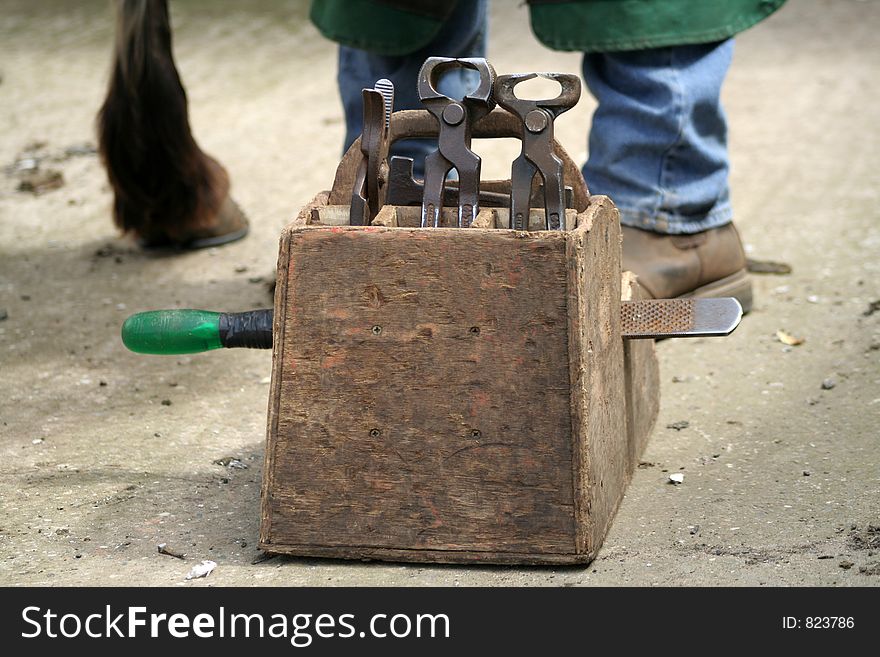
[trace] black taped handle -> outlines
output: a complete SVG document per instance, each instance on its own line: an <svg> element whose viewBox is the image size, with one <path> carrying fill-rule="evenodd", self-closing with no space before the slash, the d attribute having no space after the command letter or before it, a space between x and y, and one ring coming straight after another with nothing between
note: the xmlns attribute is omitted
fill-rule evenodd
<svg viewBox="0 0 880 657"><path fill-rule="evenodd" d="M235 348L271 349L273 345L273 309L260 309L237 313L222 313L219 318L219 336L224 348Z"/></svg>

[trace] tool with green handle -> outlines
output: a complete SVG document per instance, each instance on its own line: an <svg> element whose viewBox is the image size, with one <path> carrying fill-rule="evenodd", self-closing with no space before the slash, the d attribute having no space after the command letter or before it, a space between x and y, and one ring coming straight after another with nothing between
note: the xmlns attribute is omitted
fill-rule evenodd
<svg viewBox="0 0 880 657"><path fill-rule="evenodd" d="M263 309L237 313L225 313L200 310L179 309L175 310L159 310L139 313L127 318L122 327L122 341L129 350L137 353L167 355L196 353L222 348L247 348L272 349L272 309Z"/></svg>
<svg viewBox="0 0 880 657"><path fill-rule="evenodd" d="M122 326L122 341L128 349L136 353L167 355L196 353L221 348L245 348L272 349L273 309L262 309L236 313L224 313L201 310L179 310L144 311L128 318ZM678 299L623 301L621 305L621 334L624 339L658 339L674 337L700 337L728 335L738 326L743 310L735 298L712 299Z"/></svg>

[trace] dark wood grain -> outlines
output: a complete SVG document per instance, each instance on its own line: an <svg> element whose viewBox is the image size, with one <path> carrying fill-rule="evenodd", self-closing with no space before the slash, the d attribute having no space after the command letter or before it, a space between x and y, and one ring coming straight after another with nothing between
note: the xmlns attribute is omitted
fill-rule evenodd
<svg viewBox="0 0 880 657"><path fill-rule="evenodd" d="M647 338L637 340L624 340L624 370L627 406L627 449L628 469L631 473L638 464L654 426L659 411L660 395L660 384L659 367L655 351L655 341ZM622 300L637 300L651 298L639 286L635 274L627 271L622 274Z"/></svg>
<svg viewBox="0 0 880 657"><path fill-rule="evenodd" d="M573 230L518 233L510 230L308 226L312 211L306 207L282 236L275 307L275 343L261 525L261 549L291 554L413 561L508 563L583 563L594 557L620 500L633 465L628 440L624 355L619 324L620 276L619 225L613 204L595 196ZM328 203L325 194L315 199L315 208Z"/></svg>
<svg viewBox="0 0 880 657"><path fill-rule="evenodd" d="M274 465L275 487L271 507L279 539L299 542L444 549L475 548L526 552L538 548L572 549L572 520L568 363L566 331L565 239L562 233L538 233L523 240L504 230L303 229L290 232L285 335L281 343L282 372Z"/></svg>

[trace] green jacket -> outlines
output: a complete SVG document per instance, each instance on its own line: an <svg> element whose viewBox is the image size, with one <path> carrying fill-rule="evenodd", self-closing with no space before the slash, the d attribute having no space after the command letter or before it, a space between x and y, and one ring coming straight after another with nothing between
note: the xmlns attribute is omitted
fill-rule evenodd
<svg viewBox="0 0 880 657"><path fill-rule="evenodd" d="M529 0L532 31L542 43L555 50L594 52L636 50L656 47L720 41L747 29L776 11L786 0ZM310 18L324 36L341 44L387 55L406 55L426 46L434 37L455 5L455 0L312 0Z"/></svg>

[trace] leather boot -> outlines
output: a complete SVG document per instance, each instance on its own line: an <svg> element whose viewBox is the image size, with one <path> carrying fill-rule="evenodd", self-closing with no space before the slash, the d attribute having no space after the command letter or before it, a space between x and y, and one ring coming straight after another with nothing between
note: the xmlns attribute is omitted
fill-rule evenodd
<svg viewBox="0 0 880 657"><path fill-rule="evenodd" d="M739 300L745 313L752 307L752 287L747 273L745 255L740 237L733 223L690 235L672 235L656 233L622 225L623 247L623 269L637 273L639 283L653 298L698 297L722 297L733 296Z"/></svg>

